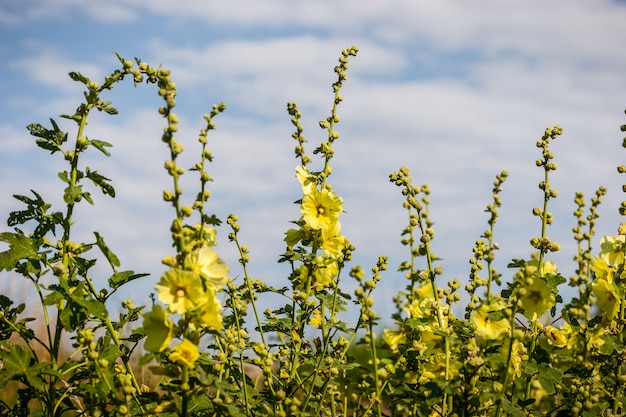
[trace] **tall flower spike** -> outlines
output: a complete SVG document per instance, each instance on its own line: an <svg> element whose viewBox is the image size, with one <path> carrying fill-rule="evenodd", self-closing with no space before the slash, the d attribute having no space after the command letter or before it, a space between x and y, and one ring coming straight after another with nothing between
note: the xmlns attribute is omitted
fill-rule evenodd
<svg viewBox="0 0 626 417"><path fill-rule="evenodd" d="M626 216L626 201L623 201L620 206L619 211L620 215L625 216ZM626 173L626 168L623 164L617 167L618 171L620 174ZM622 125L621 125L620 129L622 132L626 132L626 124ZM622 147L626 148L626 137L623 137ZM622 191L626 192L626 185L625 183L622 187ZM626 114L626 109L625 112Z"/></svg>

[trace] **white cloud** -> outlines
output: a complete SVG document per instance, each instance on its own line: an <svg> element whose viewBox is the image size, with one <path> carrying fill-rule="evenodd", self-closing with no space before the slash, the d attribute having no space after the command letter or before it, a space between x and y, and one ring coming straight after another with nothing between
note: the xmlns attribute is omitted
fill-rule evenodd
<svg viewBox="0 0 626 417"><path fill-rule="evenodd" d="M99 66L92 63L86 63L65 58L61 53L43 47L30 56L11 59L8 64L8 68L26 75L34 82L48 87L52 87L67 92L73 92L80 91L77 83L67 76L69 72L78 72L94 80L98 80L105 75Z"/></svg>

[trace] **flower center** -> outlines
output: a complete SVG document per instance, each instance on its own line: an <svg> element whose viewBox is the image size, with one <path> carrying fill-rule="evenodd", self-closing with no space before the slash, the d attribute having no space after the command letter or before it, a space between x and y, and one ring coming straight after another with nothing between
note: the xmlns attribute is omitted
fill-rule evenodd
<svg viewBox="0 0 626 417"><path fill-rule="evenodd" d="M318 214L322 215L326 212L325 211L324 207L320 206L317 208Z"/></svg>
<svg viewBox="0 0 626 417"><path fill-rule="evenodd" d="M534 303L538 303L540 301L542 297L540 292L536 291L531 291L530 298Z"/></svg>
<svg viewBox="0 0 626 417"><path fill-rule="evenodd" d="M185 297L186 293L186 291L184 289L180 288L178 288L175 293L176 297L182 298Z"/></svg>

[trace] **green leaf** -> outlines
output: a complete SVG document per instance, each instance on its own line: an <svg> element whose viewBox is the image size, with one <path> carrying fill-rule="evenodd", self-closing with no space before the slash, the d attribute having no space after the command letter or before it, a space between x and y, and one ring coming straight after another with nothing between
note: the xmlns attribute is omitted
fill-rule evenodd
<svg viewBox="0 0 626 417"><path fill-rule="evenodd" d="M115 197L115 191L114 187L109 184L110 179L100 174L96 171L90 171L88 166L85 171L86 177L90 179L94 184L100 188L105 195L110 195L111 197Z"/></svg>
<svg viewBox="0 0 626 417"><path fill-rule="evenodd" d="M520 399L517 402L520 407L525 408L526 408L536 402L536 399L532 398L524 400Z"/></svg>
<svg viewBox="0 0 626 417"><path fill-rule="evenodd" d="M17 233L4 232L0 234L0 240L9 243L9 250L0 253L0 270L4 270L8 271L13 270L20 260L35 257L37 253L38 246L35 240L28 237L21 232Z"/></svg>
<svg viewBox="0 0 626 417"><path fill-rule="evenodd" d="M216 226L220 226L222 222L215 214L210 215L204 214L202 217L203 222L209 225Z"/></svg>
<svg viewBox="0 0 626 417"><path fill-rule="evenodd" d="M95 147L96 148L101 152L107 156L110 156L110 153L104 148L108 147L112 147L112 144L111 144L107 142L95 139L91 140L89 140L88 144Z"/></svg>
<svg viewBox="0 0 626 417"><path fill-rule="evenodd" d="M37 137L36 143L40 148L51 151L52 154L63 149L61 146L67 139L67 133L61 131L56 123L53 119L49 119L54 129L48 129L39 124L30 124L26 127L31 135Z"/></svg>
<svg viewBox="0 0 626 417"><path fill-rule="evenodd" d="M78 82L82 83L86 85L89 84L90 80L90 79L82 75L81 73L77 72L71 72L68 74L71 79L77 82Z"/></svg>
<svg viewBox="0 0 626 417"><path fill-rule="evenodd" d="M600 337L604 342L598 349L599 353L606 355L612 355L614 351L619 352L623 349L623 344L619 342L616 335L604 335Z"/></svg>
<svg viewBox="0 0 626 417"><path fill-rule="evenodd" d="M525 362L521 362L520 366L523 373L527 375L531 376L537 373L538 369L537 365L535 361L523 361Z"/></svg>
<svg viewBox="0 0 626 417"><path fill-rule="evenodd" d="M96 107L99 111L103 111L107 113L107 114L114 115L118 114L118 112L116 108L110 106L111 102L112 101L108 101L106 102L101 102L96 105Z"/></svg>
<svg viewBox="0 0 626 417"><path fill-rule="evenodd" d="M90 193L82 190L82 186L69 186L64 189L64 202L69 205L70 204L74 204L81 201L83 198L93 206L93 201L91 197Z"/></svg>
<svg viewBox="0 0 626 417"><path fill-rule="evenodd" d="M4 388L9 381L19 376L24 375L31 386L41 386L44 382L40 376L42 368L45 367L45 363L39 364L33 366L32 361L33 357L31 351L22 346L15 344L3 343L0 352L0 363L4 364L0 372L0 388Z"/></svg>
<svg viewBox="0 0 626 417"><path fill-rule="evenodd" d="M512 259L512 260L508 265L507 263L507 268L520 268L525 266L526 265L526 261L522 259Z"/></svg>
<svg viewBox="0 0 626 417"><path fill-rule="evenodd" d="M96 243L98 247L106 258L109 263L114 271L120 266L120 262L118 257L111 251L104 241L102 237L98 232L94 232L96 239Z"/></svg>
<svg viewBox="0 0 626 417"><path fill-rule="evenodd" d="M556 391L555 384L559 382L563 376L563 372L557 368L553 368L548 363L539 365L538 379L540 383L548 395L553 395Z"/></svg>
<svg viewBox="0 0 626 417"><path fill-rule="evenodd" d="M556 293L558 285L562 284L562 283L566 282L566 279L559 274L555 275L553 274L547 274L543 277L545 278L548 285L554 293L555 291Z"/></svg>
<svg viewBox="0 0 626 417"><path fill-rule="evenodd" d="M135 274L134 271L124 271L120 272L115 272L108 280L109 284L112 289L116 289L129 282L142 277L148 276L151 274L145 273Z"/></svg>
<svg viewBox="0 0 626 417"><path fill-rule="evenodd" d="M51 205L45 202L38 193L32 190L30 191L37 197L34 199L24 196L18 195L12 195L16 199L27 204L27 209L18 211L11 212L7 221L8 226L14 226L19 224L23 224L31 220L35 220L38 224L33 233L33 237L38 238L43 237L49 231L55 234L56 225L63 223L63 214L59 212L55 212L51 214L46 214Z"/></svg>
<svg viewBox="0 0 626 417"><path fill-rule="evenodd" d="M70 180L69 175L67 171L62 171L57 174L58 176L61 180L62 181L69 184L70 182Z"/></svg>
<svg viewBox="0 0 626 417"><path fill-rule="evenodd" d="M513 417L526 417L526 414L520 409L515 405L511 403L508 399L504 398L502 400L502 409L509 415Z"/></svg>

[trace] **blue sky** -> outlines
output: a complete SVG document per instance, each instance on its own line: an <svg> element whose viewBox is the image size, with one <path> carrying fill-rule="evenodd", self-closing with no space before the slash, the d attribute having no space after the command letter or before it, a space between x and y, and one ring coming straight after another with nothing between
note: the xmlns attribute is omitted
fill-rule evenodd
<svg viewBox="0 0 626 417"><path fill-rule="evenodd" d="M465 279L472 246L485 229L493 179L503 168L509 171L495 236L501 247L497 265L507 277L506 265L511 258L527 258L532 250L527 242L541 231L539 221L531 215L532 208L541 205L541 170L533 165L540 152L534 145L548 125L561 124L565 133L552 145L559 168L551 179L560 196L551 205L555 220L548 234L562 245L562 251L552 256L566 277L573 273L574 191L583 191L589 199L600 184L609 187L598 226L598 235L614 234L620 219L616 212L623 195L615 167L626 159L619 126L626 122L626 56L622 51L626 32L626 6L623 2L574 0L507 2L492 0L472 1L231 1L110 0L106 2L71 0L43 1L4 0L0 6L0 192L0 211L4 219L21 205L7 196L35 190L58 205L62 185L55 173L66 168L61 160L37 149L24 126L73 111L80 102L83 88L66 76L76 70L98 82L118 65L114 52L171 69L178 88L179 140L186 144L185 158L193 162L197 133L213 103L226 102L228 110L216 120L218 129L208 137L214 155L211 209L223 219L230 213L238 214L242 226L241 241L251 249L251 274L277 286L287 282L285 268L274 263L283 249L282 234L300 214L294 202L299 196L287 101L299 103L311 152L324 135L316 123L328 116L332 103L333 68L342 48L355 44L361 51L351 62L345 87L331 183L344 200L343 233L356 245L355 261L368 270L380 254L390 256L390 268L379 291L378 311L384 314L393 293L406 284L395 268L407 255L398 238L406 222L400 193L388 180L388 174L406 164L417 184L428 183L432 191L431 218L436 222L433 249L442 259L446 278ZM170 253L168 227L172 212L160 199L162 189L171 186L162 166L167 154L159 133L164 125L156 110L161 103L154 88L127 83L106 96L121 113L117 116L93 115L86 135L114 143L111 159L88 154L83 162L113 179L118 195L114 201L94 191L95 206L78 207L76 240L93 241L92 230L100 230L127 269L154 274L128 291L143 300L163 270L159 260ZM234 247L226 241L226 227L221 227L219 253L231 264L232 276L241 278ZM95 271L99 279L107 278L107 269L103 265ZM62 122L72 135L75 126ZM189 198L196 192L188 182Z"/></svg>

